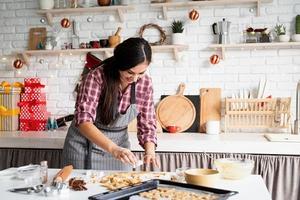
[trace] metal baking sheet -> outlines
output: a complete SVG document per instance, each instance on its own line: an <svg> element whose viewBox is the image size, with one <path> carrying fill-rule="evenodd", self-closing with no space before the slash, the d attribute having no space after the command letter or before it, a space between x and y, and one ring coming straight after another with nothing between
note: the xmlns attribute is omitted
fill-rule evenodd
<svg viewBox="0 0 300 200"><path fill-rule="evenodd" d="M129 187L120 189L115 191L110 191L102 193L97 194L89 197L88 199L93 200L129 200L131 196L138 195L139 193L148 191L161 187L175 188L179 190L187 191L192 192L199 194L212 194L217 197L216 198L215 200L225 200L231 196L235 195L239 192L233 191L225 190L214 188L207 187L188 184L175 182L171 181L157 179L153 179L153 180L146 181L134 186Z"/></svg>

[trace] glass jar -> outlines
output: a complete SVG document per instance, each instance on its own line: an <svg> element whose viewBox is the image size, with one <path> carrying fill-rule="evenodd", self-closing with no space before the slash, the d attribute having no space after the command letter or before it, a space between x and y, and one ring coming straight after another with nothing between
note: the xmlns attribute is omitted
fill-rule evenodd
<svg viewBox="0 0 300 200"><path fill-rule="evenodd" d="M247 32L246 43L257 43L257 36L255 32L254 31L252 32Z"/></svg>
<svg viewBox="0 0 300 200"><path fill-rule="evenodd" d="M46 37L45 45L45 49L48 50L52 50L53 48L53 37Z"/></svg>

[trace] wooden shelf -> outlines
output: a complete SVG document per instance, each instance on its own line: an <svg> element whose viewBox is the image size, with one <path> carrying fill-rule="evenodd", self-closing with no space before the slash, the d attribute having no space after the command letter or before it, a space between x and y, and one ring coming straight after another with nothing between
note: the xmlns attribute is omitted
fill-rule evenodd
<svg viewBox="0 0 300 200"><path fill-rule="evenodd" d="M31 56L43 56L64 55L71 55L82 54L90 52L95 53L104 53L106 58L107 57L112 56L112 55L114 48L97 48L93 49L77 49L57 50L29 50L22 52L16 53L21 57L22 57L26 65L28 66L30 65L29 58ZM177 61L179 59L178 52L188 49L188 45L163 45L159 46L152 46L153 53L154 52L158 52L169 51L173 52L174 56L174 57Z"/></svg>
<svg viewBox="0 0 300 200"><path fill-rule="evenodd" d="M49 25L53 26L53 17L57 15L66 15L77 14L75 15L82 14L87 14L99 12L108 11L116 11L119 16L120 21L123 22L124 20L124 11L129 10L133 10L134 8L134 6L124 5L118 5L116 6L107 6L83 8L74 8L60 9L40 10L37 11L38 14L46 15Z"/></svg>
<svg viewBox="0 0 300 200"><path fill-rule="evenodd" d="M202 6L210 6L225 5L244 4L249 4L253 3L256 4L257 12L257 16L261 15L260 14L260 11L261 3L269 3L273 1L274 0L205 0L203 1L192 1L180 2L176 2L156 3L151 3L151 6L154 7L162 7L163 15L166 20L167 18L167 10L172 7L174 8L179 7L183 7Z"/></svg>
<svg viewBox="0 0 300 200"><path fill-rule="evenodd" d="M300 42L275 42L273 43L250 43L232 44L215 44L209 45L209 48L220 49L222 54L222 59L225 59L225 50L228 49L265 49L276 48L295 47L300 47Z"/></svg>

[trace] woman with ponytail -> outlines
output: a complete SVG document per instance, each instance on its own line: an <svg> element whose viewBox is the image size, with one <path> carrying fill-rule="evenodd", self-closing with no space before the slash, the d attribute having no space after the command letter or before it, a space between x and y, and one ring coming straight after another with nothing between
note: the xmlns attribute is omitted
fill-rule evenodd
<svg viewBox="0 0 300 200"><path fill-rule="evenodd" d="M137 135L140 145L145 149L144 162L147 165L151 164L158 166L155 156L155 149L157 141L156 134L156 123L153 99L153 89L150 77L145 74L151 61L152 53L151 48L147 41L141 38L129 38L117 46L114 50L113 56L103 61L100 66L89 72L80 85L78 89L78 93L75 108L75 117L68 131L63 150L63 165L73 164L74 168L83 169L114 170L129 170L136 164L137 160L135 156L130 150L130 146L128 138L127 126L133 119L137 118Z"/></svg>

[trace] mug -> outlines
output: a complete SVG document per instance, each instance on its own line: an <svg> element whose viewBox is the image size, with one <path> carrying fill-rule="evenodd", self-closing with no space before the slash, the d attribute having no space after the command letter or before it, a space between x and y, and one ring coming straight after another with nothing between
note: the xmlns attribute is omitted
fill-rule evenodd
<svg viewBox="0 0 300 200"><path fill-rule="evenodd" d="M211 121L207 121L206 124L206 133L209 134L219 134L220 132L220 121L214 120L209 120Z"/></svg>
<svg viewBox="0 0 300 200"><path fill-rule="evenodd" d="M98 41L90 41L90 46L93 48L100 48L100 42Z"/></svg>
<svg viewBox="0 0 300 200"><path fill-rule="evenodd" d="M170 125L166 127L168 132L171 133L175 133L179 131L180 129L181 128L175 125Z"/></svg>

